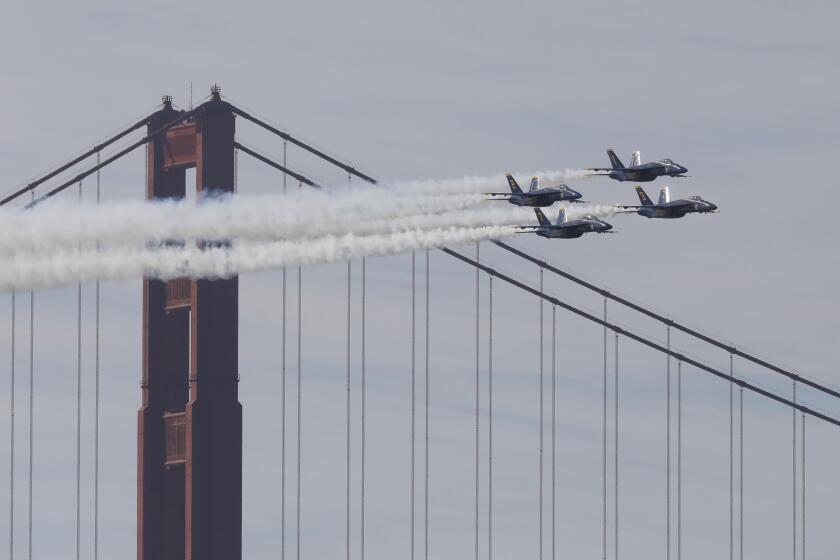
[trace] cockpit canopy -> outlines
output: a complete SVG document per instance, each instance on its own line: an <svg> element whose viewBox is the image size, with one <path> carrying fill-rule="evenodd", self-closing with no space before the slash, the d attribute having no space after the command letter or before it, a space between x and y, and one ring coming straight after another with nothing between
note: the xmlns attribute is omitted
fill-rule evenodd
<svg viewBox="0 0 840 560"><path fill-rule="evenodd" d="M667 158L665 159L664 159L660 162L663 163L672 165L674 164L673 160Z"/></svg>
<svg viewBox="0 0 840 560"><path fill-rule="evenodd" d="M696 201L703 201L703 200L700 196L696 195L694 195L689 197L689 200Z"/></svg>

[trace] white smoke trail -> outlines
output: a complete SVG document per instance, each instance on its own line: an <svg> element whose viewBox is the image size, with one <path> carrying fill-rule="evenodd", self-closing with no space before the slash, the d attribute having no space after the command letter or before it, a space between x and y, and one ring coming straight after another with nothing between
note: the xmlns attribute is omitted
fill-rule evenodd
<svg viewBox="0 0 840 560"><path fill-rule="evenodd" d="M406 216L427 215L475 207L485 200L482 195L382 196L376 197L367 192L330 196L325 193L311 192L304 196L235 196L212 200L196 205L185 202L124 202L99 205L58 201L26 210L0 211L0 255L23 251L38 253L73 249L154 243L171 240L224 239L236 238L245 240L290 239L336 235L351 232L372 220L387 221Z"/></svg>
<svg viewBox="0 0 840 560"><path fill-rule="evenodd" d="M505 226L472 227L460 227L364 236L349 234L338 237L332 236L309 240L262 243L234 243L230 246L201 249L194 246L129 249L121 248L102 250L62 251L48 255L18 255L5 261L0 269L0 290L8 291L26 288L40 289L66 285L81 280L118 280L146 276L165 280L181 277L225 278L236 274L268 270L284 266L311 265L364 257L378 256L447 245L470 243L514 234L517 230Z"/></svg>
<svg viewBox="0 0 840 560"><path fill-rule="evenodd" d="M459 225L455 211L473 208L487 208L487 213L475 215L463 214L463 218L475 217L470 225L510 225L535 219L532 212L517 212L504 203L496 201L484 205L485 197L479 194L421 194L415 189L408 189L408 195L391 189L366 189L355 191L330 193L319 191L306 191L287 196L275 195L248 196L240 195L207 200L197 206L187 202L124 202L99 205L52 201L28 210L0 209L0 255L24 251L39 253L70 249L158 243L168 240L226 239L259 240L300 239L347 233L369 234L404 230L413 228L450 227ZM611 214L609 207L570 204L567 213L571 220L588 212L603 217ZM488 212L494 205L496 210L506 207L508 214ZM431 216L425 223L422 216Z"/></svg>
<svg viewBox="0 0 840 560"><path fill-rule="evenodd" d="M496 192L508 192L507 180L504 174L488 176L465 176L459 179L423 180L396 182L391 188L404 192L429 193L470 193L491 191ZM524 180L535 176L540 178L541 186L546 186L603 175L603 173L584 169L567 169L561 170L551 170L528 173L511 173L520 182L524 184Z"/></svg>
<svg viewBox="0 0 840 560"><path fill-rule="evenodd" d="M536 219L531 209L516 208L500 202L486 202L479 189L503 192L507 186L503 176L416 182L386 187L355 188L338 191L300 191L288 195L234 196L204 200L199 205L183 202L126 202L96 205L51 201L27 210L0 210L0 288L44 287L98 277L102 279L121 278L145 274L167 277L186 275L225 276L225 265L238 272L334 260L330 255L342 254L342 258L390 253L451 243L467 242L512 233L510 226L533 224ZM569 220L588 214L604 217L615 213L613 207L576 204L566 205ZM232 248L201 251L195 247L195 240L231 240ZM591 174L582 170L542 173L552 181ZM552 222L557 218L555 210L545 210ZM185 248L172 248L176 240Z"/></svg>

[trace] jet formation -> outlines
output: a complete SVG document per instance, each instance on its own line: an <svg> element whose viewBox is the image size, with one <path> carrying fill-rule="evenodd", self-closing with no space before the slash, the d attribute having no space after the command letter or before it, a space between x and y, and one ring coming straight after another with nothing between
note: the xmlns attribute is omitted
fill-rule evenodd
<svg viewBox="0 0 840 560"><path fill-rule="evenodd" d="M496 192L483 194L493 197L487 200L502 200L521 207L533 207L538 224L517 226L521 233L534 233L539 236L551 239L573 239L582 237L586 233L614 233L613 225L589 213L575 220L568 219L567 208L563 206L559 211L556 223L552 224L540 208L550 207L556 202L582 202L582 195L565 184L541 188L537 177L532 177L528 192L523 191L512 174L507 173L506 177L511 193ZM612 206L616 213L633 213L649 218L677 219L692 213L702 214L718 212L718 206L696 195L674 200L670 200L670 189L666 186L661 189L657 203L653 202L641 186L635 186L641 205L624 205L616 204ZM612 179L620 181L649 182L659 177L687 177L687 168L668 159L642 164L640 151L634 151L630 167L624 166L613 150L609 149L607 153L612 164L612 168L591 168L587 170L601 172Z"/></svg>

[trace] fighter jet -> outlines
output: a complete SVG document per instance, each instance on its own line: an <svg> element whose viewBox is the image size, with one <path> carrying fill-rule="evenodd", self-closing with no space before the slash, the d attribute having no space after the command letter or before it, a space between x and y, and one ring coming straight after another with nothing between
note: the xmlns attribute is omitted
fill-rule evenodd
<svg viewBox="0 0 840 560"><path fill-rule="evenodd" d="M552 225L551 223L540 209L534 208L535 213L539 223L537 226L519 226L523 232L533 232L540 236L548 238L562 238L566 239L575 238L579 238L585 233L593 232L600 233L607 233L613 226L591 215L586 215L579 219L575 220L567 221L565 209L560 209L556 225Z"/></svg>
<svg viewBox="0 0 840 560"><path fill-rule="evenodd" d="M579 192L575 191L564 184L552 187L540 188L538 176L532 178L528 192L523 192L516 181L510 173L506 174L511 193L482 193L486 195L507 197L505 198L494 198L489 200L506 200L512 204L519 206L538 207L547 207L559 201L584 202L579 200L582 196Z"/></svg>
<svg viewBox="0 0 840 560"><path fill-rule="evenodd" d="M625 167L612 149L608 149L607 153L612 165L612 168L589 168L590 171L598 171L607 172L608 177L619 181L650 182L661 176L678 177L686 177L687 168L668 159L654 162L642 163L639 151L634 151L631 167Z"/></svg>
<svg viewBox="0 0 840 560"><path fill-rule="evenodd" d="M671 201L668 186L661 189L657 204L653 203L640 185L635 187L641 202L641 206L616 206L619 208L633 211L648 218L681 218L689 213L708 213L717 211L717 206L697 196L692 196L687 199L682 199Z"/></svg>

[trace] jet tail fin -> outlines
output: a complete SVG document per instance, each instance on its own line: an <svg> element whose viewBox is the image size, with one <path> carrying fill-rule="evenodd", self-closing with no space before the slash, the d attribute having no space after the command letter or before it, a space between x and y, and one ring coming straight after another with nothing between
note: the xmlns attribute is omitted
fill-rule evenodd
<svg viewBox="0 0 840 560"><path fill-rule="evenodd" d="M640 166L642 162L641 163L641 158L640 151L637 150L632 152L631 162L631 166Z"/></svg>
<svg viewBox="0 0 840 560"><path fill-rule="evenodd" d="M658 204L663 205L670 202L670 197L669 188L666 186L661 189L659 196Z"/></svg>
<svg viewBox="0 0 840 560"><path fill-rule="evenodd" d="M532 177L529 189L529 193L535 191L539 189L539 178L537 177Z"/></svg>
<svg viewBox="0 0 840 560"><path fill-rule="evenodd" d="M609 158L612 165L613 169L624 169L625 167L624 165L612 149L608 149L607 152Z"/></svg>
<svg viewBox="0 0 840 560"><path fill-rule="evenodd" d="M550 226L551 224L550 222L544 214L539 208L534 208L534 210L540 226Z"/></svg>
<svg viewBox="0 0 840 560"><path fill-rule="evenodd" d="M565 208L561 208L559 211L557 221L557 225L561 225L565 223L567 221L566 210Z"/></svg>
<svg viewBox="0 0 840 560"><path fill-rule="evenodd" d="M506 176L510 189L513 194L522 194L523 192L517 182L510 173L507 173Z"/></svg>
<svg viewBox="0 0 840 560"><path fill-rule="evenodd" d="M642 187L637 185L635 188L641 203L644 206L654 206L652 201L647 194L642 188Z"/></svg>

